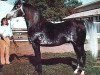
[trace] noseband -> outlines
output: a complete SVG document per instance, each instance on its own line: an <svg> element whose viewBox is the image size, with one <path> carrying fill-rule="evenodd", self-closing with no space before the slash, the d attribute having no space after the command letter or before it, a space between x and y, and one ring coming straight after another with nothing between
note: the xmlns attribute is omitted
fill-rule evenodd
<svg viewBox="0 0 100 75"><path fill-rule="evenodd" d="M15 11L21 10L23 14L22 16L26 15L25 14L23 10L23 4L19 5L21 6Z"/></svg>

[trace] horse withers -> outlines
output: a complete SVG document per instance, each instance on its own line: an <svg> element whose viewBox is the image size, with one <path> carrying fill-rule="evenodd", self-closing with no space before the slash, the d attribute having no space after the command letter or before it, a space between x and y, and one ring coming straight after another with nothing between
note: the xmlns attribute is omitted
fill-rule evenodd
<svg viewBox="0 0 100 75"><path fill-rule="evenodd" d="M42 68L41 57L40 46L58 46L63 44L68 43L70 42L73 46L74 49L77 56L77 67L74 72L76 75L80 69L81 71L80 75L84 75L84 69L86 61L86 54L84 48L84 44L86 36L86 29L83 21L81 20L77 20L73 19L65 20L64 22L60 23L52 23L48 21L43 17L41 13L37 8L32 6L32 5L25 3L23 3L19 0L15 3L14 7L11 12L7 14L7 18L10 18L22 16L24 17L27 25L28 36L29 40L32 44L32 46L34 50L36 59L37 59L36 69L38 73L38 75L41 75L42 73Z"/></svg>

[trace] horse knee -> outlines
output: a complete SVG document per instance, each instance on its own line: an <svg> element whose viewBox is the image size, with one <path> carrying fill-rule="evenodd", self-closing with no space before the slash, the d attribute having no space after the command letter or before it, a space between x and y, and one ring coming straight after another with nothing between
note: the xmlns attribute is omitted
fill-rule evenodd
<svg viewBox="0 0 100 75"><path fill-rule="evenodd" d="M37 70L38 75L42 75L42 65L36 65L35 68L36 72Z"/></svg>

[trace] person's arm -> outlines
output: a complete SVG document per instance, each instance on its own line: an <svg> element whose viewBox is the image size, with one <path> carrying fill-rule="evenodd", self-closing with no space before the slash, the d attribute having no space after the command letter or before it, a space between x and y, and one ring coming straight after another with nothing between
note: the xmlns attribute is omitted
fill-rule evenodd
<svg viewBox="0 0 100 75"><path fill-rule="evenodd" d="M0 27L0 37L3 41L4 40L3 33L4 32L1 26Z"/></svg>

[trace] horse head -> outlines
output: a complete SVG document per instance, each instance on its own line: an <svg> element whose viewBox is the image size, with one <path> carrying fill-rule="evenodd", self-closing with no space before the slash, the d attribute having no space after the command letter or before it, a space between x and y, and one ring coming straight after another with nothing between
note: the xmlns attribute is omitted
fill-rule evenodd
<svg viewBox="0 0 100 75"><path fill-rule="evenodd" d="M23 5L22 0L17 0L19 1L16 1L13 8L6 16L6 18L10 19L13 18L19 17L25 15L24 11L23 10Z"/></svg>
<svg viewBox="0 0 100 75"><path fill-rule="evenodd" d="M31 23L31 25L35 24L35 26L38 22L40 17L40 14L38 10L30 4L24 3L20 0L18 0L14 5L13 9L6 15L6 18L11 19L12 18L21 17L25 16L24 17L28 24L26 25L30 25Z"/></svg>

